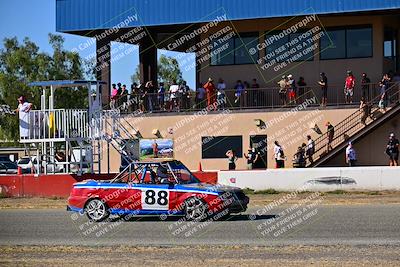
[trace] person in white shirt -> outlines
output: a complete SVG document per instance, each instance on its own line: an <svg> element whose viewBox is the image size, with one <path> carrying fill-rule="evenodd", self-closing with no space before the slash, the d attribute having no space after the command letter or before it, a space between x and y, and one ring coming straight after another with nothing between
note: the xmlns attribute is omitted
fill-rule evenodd
<svg viewBox="0 0 400 267"><path fill-rule="evenodd" d="M170 94L171 104L170 110L175 110L176 108L178 112L179 110L178 95L179 87L176 82L175 79L172 83L172 84L169 89Z"/></svg>
<svg viewBox="0 0 400 267"><path fill-rule="evenodd" d="M351 167L355 166L356 160L356 153L353 147L351 142L349 142L347 147L346 150L346 163L347 163L349 167Z"/></svg>
<svg viewBox="0 0 400 267"><path fill-rule="evenodd" d="M217 95L218 107L222 109L225 109L225 93L226 85L223 79L221 78L220 77L217 86Z"/></svg>
<svg viewBox="0 0 400 267"><path fill-rule="evenodd" d="M284 168L284 164L285 158L284 154L283 149L279 143L277 142L279 141L275 141L274 144L274 158L276 162L276 168Z"/></svg>
<svg viewBox="0 0 400 267"><path fill-rule="evenodd" d="M32 108L32 104L26 101L25 97L21 95L18 99L19 105L18 103L18 108L14 111L19 113L20 134L21 139L22 138L27 138L29 135L29 112Z"/></svg>
<svg viewBox="0 0 400 267"><path fill-rule="evenodd" d="M315 143L313 139L312 139L310 135L307 135L307 143L306 154L307 158L312 165L313 161L313 155L315 152Z"/></svg>

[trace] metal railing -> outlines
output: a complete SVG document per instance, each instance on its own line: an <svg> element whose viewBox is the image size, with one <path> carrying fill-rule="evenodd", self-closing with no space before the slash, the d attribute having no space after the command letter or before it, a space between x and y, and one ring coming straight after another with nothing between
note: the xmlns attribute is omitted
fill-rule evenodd
<svg viewBox="0 0 400 267"><path fill-rule="evenodd" d="M315 148L313 156L314 161L313 163L307 162L307 167L311 166L326 155L344 142L349 141L354 134L355 134L378 118L377 113L382 112L380 115L384 115L385 110L393 107L399 103L400 95L400 83L394 83L386 91L386 95L385 99L387 108L383 109L378 105L381 99L381 95L376 96L371 100L366 102L368 108L364 109L360 108L340 122L334 126L334 135L329 143L329 135L328 130L315 140Z"/></svg>
<svg viewBox="0 0 400 267"><path fill-rule="evenodd" d="M45 139L74 138L87 138L91 134L87 131L88 121L88 114L86 110L72 109L74 110L58 109L53 109L51 110L33 110L29 112L29 122L26 126L28 129L28 136L22 140L40 139L41 140Z"/></svg>
<svg viewBox="0 0 400 267"><path fill-rule="evenodd" d="M234 110L257 109L272 109L292 106L303 102L311 96L315 96L319 102L321 100L322 92L320 86L314 86L296 87L294 100L289 98L289 89L285 93L283 99L279 87L257 88L248 88L241 92L239 97L235 89L225 89L223 95L216 93L215 98L218 105L218 109L224 109L228 108ZM187 111L185 112L197 111L207 107L207 99L204 92L204 98L198 99L195 91L191 91L186 94L178 93L173 94L166 92L162 94L154 93L149 94L137 93L120 96L112 105L124 113L130 113L136 110L142 110L144 113L149 112L178 112ZM360 84L354 88L354 92L351 104L359 103L363 96L366 100L372 99L379 95L379 85L375 83ZM327 94L328 106L339 106L348 105L351 103L346 103L344 91L344 84L333 84L328 86ZM103 106L104 110L111 109L109 104ZM109 103L109 99L104 99L105 103Z"/></svg>

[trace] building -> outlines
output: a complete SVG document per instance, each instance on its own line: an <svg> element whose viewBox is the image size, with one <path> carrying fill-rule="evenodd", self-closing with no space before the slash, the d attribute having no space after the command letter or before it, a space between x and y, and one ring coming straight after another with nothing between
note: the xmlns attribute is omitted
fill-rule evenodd
<svg viewBox="0 0 400 267"><path fill-rule="evenodd" d="M97 47L97 78L111 84L110 75L114 55L110 50L110 42L115 41L139 45L141 81L157 80L157 48L196 54L195 65L184 65L180 67L195 69L197 82L205 82L210 76L215 80L221 77L226 81L228 88L233 88L237 79L250 81L255 77L261 87L274 87L282 75L293 74L295 78L304 77L309 86L315 89L320 72L325 72L329 79L329 100L340 103L343 96L343 83L347 70L351 70L359 81L362 72L367 72L373 83L379 81L385 72L397 72L399 65L397 57L400 21L400 0L385 1L375 0L358 1L354 0L344 1L315 0L305 1L284 0L280 1L210 0L197 1L161 0L146 1L130 0L116 2L104 0L95 1L57 0L57 31L95 38L76 49L81 50L95 42ZM305 132L319 138L311 129L316 123L322 130L327 120L335 125L358 110L356 106L319 110L312 102L307 109L298 112L292 116L286 116L289 109L253 109L247 112L235 112L223 115L213 114L194 118L195 122L185 123L186 118L194 114L162 115L146 116L146 120L130 119L144 138L154 138L153 130L159 130L163 138L174 138L175 156L183 160L192 168L196 168L199 161L208 169L223 169L226 165L223 149L236 146L241 155L254 140L265 140L265 145L271 147L273 140L287 138L292 129L299 129L299 121L306 117L300 126L305 128L297 133L301 138L286 145L288 158L294 154L299 143L303 142ZM210 137L223 137L220 141L226 145L213 152L219 154L217 159L211 160L203 141ZM205 126L191 136L182 137L192 130L211 121L219 122L225 120L227 125L219 125L208 133ZM259 122L270 122L282 116L286 118L267 129L260 127ZM105 102L109 98L110 88L103 85L102 97ZM189 138L193 142L180 152L176 148ZM265 155L265 163L269 168L274 166L269 153ZM399 125L393 122L388 129L399 132ZM320 93L313 89L309 99ZM244 169L245 164L243 159L237 166ZM370 160L364 164L384 164ZM167 129L176 128L172 135ZM358 91L357 101L361 96ZM271 106L276 106L278 99ZM383 140L387 137L377 136ZM183 126L176 127L177 123Z"/></svg>

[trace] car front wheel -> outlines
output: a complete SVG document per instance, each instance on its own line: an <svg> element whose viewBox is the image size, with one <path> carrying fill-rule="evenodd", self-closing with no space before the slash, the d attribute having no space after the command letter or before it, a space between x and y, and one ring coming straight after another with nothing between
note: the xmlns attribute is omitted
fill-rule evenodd
<svg viewBox="0 0 400 267"><path fill-rule="evenodd" d="M185 216L186 220L193 221L204 221L207 217L207 207L203 200L200 199L195 197L191 197L185 201L185 210L184 208Z"/></svg>
<svg viewBox="0 0 400 267"><path fill-rule="evenodd" d="M85 212L88 218L93 221L98 222L102 221L108 217L109 215L108 209L105 203L99 199L92 199L87 203L85 208Z"/></svg>

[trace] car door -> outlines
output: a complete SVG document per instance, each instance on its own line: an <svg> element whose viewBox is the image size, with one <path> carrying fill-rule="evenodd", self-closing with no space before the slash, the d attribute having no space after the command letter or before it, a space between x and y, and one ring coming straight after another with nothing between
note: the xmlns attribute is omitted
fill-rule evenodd
<svg viewBox="0 0 400 267"><path fill-rule="evenodd" d="M141 210L143 214L151 214L166 213L174 209L175 205L175 201L176 195L174 189L173 191L173 186L166 184L137 184L136 187L140 192L140 204Z"/></svg>

